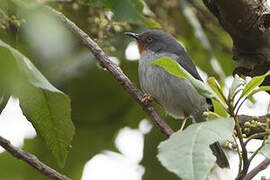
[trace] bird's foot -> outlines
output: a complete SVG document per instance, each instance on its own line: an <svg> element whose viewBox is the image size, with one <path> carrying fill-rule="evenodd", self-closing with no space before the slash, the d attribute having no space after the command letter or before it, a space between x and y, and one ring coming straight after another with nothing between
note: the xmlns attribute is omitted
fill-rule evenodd
<svg viewBox="0 0 270 180"><path fill-rule="evenodd" d="M181 125L181 128L176 132L182 132L184 129L186 122L189 118L190 117L185 117Z"/></svg>
<svg viewBox="0 0 270 180"><path fill-rule="evenodd" d="M180 126L182 127L176 131L179 132L179 133L183 131L184 130L184 126ZM183 125L183 124L182 123L182 125Z"/></svg>
<svg viewBox="0 0 270 180"><path fill-rule="evenodd" d="M183 128L181 128L176 131L179 133L183 131Z"/></svg>
<svg viewBox="0 0 270 180"><path fill-rule="evenodd" d="M146 94L144 94L143 99L142 97L141 102L145 104L146 102L146 104L150 104L155 101L155 98L150 95Z"/></svg>

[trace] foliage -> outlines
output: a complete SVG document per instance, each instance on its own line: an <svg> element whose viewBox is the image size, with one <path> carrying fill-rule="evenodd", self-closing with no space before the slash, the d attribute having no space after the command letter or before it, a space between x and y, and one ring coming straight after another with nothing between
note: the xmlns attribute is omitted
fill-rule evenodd
<svg viewBox="0 0 270 180"><path fill-rule="evenodd" d="M247 173L250 163L258 152L262 149L262 153L267 157L269 157L269 139L267 139L269 131L268 119L265 131L266 133L262 145L254 152L250 158L248 159L246 147L247 143L244 143L243 138L243 133L240 127L240 123L238 117L237 117L239 110L244 102L251 96L263 90L270 90L267 86L256 89L255 88L260 85L269 74L270 76L270 71L269 71L263 75L254 77L247 83L245 83L238 77L235 78L229 91L228 97L226 97L214 77L210 77L207 82L213 91L211 96L215 101L218 100L222 107L228 114L231 118L223 119L216 119L192 125L189 126L184 132L173 135L167 140L162 142L159 146L159 152L158 156L163 165L170 171L175 172L181 179L204 180L213 166L214 159L208 146L215 141L229 139L232 135L236 141L235 135L238 136L242 151L240 153L239 146L237 149L240 161L239 171L237 179L242 179ZM188 79L197 91L203 96L209 98L209 93L204 93L208 86L202 82L200 83L193 83L194 80L188 72L173 60L168 57L161 58L153 62L152 65L158 65L162 67L170 73L181 78ZM236 96L239 92L240 86L244 86L240 96L237 100ZM234 124L232 120L233 118L235 123L236 134L233 134ZM219 136L222 139L218 139Z"/></svg>
<svg viewBox="0 0 270 180"><path fill-rule="evenodd" d="M229 139L230 138L234 128L234 122L232 118L228 119L217 119L205 122L193 124L181 133L175 133L171 135L169 139L160 143L159 147L159 152L158 157L162 164L169 170L175 173L184 180L204 180L207 176L215 163L215 157L210 150L209 145L217 141Z"/></svg>
<svg viewBox="0 0 270 180"><path fill-rule="evenodd" d="M39 135L43 138L55 157L61 167L64 166L67 155L74 132L74 127L71 118L70 100L66 95L51 85L33 65L30 60L11 47L0 40L0 47L2 50L7 52L8 59L3 59L0 61L9 61L14 66L6 66L5 62L1 63L0 69L1 73L5 70L13 69L17 69L16 73L19 78L8 85L16 87L8 87L11 89L15 89L9 93L19 98L21 107L26 117L33 125ZM7 84L2 81L2 85L7 87Z"/></svg>
<svg viewBox="0 0 270 180"><path fill-rule="evenodd" d="M196 79L190 74L182 67L175 61L171 59L168 57L163 57L159 59L158 59L151 64L155 65L159 65L161 66L170 73L180 78L188 79L195 88L199 94L208 98L218 99L217 98L216 96L208 86L204 85L202 81Z"/></svg>
<svg viewBox="0 0 270 180"><path fill-rule="evenodd" d="M155 20L150 18L146 18L142 16L142 12L144 7L144 2L141 0L127 0L123 1L115 0L99 0L101 1L93 0L82 0L82 2L88 3L88 4L96 6L100 6L104 8L106 10L110 10L114 13L113 17L116 21L123 22L136 23L152 28L160 28L160 26Z"/></svg>
<svg viewBox="0 0 270 180"><path fill-rule="evenodd" d="M34 154L45 163L75 180L80 180L85 163L95 155L105 149L115 150L113 140L119 129L125 126L137 127L140 120L146 117L140 108L106 71L97 66L92 56L76 41L72 41L72 45L65 51L61 51L70 41L57 42L57 35L62 34L65 40L73 36L51 25L44 16L38 16L40 12L48 14L44 7L45 1L29 0L25 1L13 0L2 0L0 4L0 86L1 100L10 95L18 96L24 114L33 125L38 133L38 137L25 140L23 149ZM141 32L147 28L157 28L161 27L174 35L177 39L183 43L191 57L199 68L217 79L211 78L207 86L201 82L193 80L191 76L184 73L200 92L208 97L217 97L214 101L216 112L223 117L229 116L225 104L229 97L224 99L218 92L222 90L224 84L218 84L217 80L222 83L224 78L209 61L214 56L222 66L221 69L226 76L232 75L233 63L231 59L231 51L232 41L211 16L200 15L198 20L202 22L206 37L212 45L214 50L208 49L203 45L196 35L195 27L191 26L190 19L185 15L180 6L176 0L168 1L116 0L77 0L72 2L58 1L48 1L47 4L62 12L100 44L109 56L117 57L120 62L120 66L129 77L138 84L137 62L126 61L125 50L129 42L122 32L127 31ZM157 144L166 138L155 129L145 137L144 159L142 163L146 168L144 179L161 179L174 180L178 178L174 175L165 170L155 156L157 152ZM1 179L24 180L48 179L23 162L10 157L8 152L0 153L0 173ZM179 127L178 123L160 111L172 127ZM261 87L245 94L244 98L262 90L269 90L269 87ZM43 24L41 29L35 28L32 23L33 17ZM195 14L208 12L203 9L192 8ZM60 168L56 161L62 166L69 150L70 151L64 168ZM231 126L226 129L222 137L226 138L230 131ZM113 19L107 17L107 11L113 11ZM185 131L189 132L199 124L191 126ZM237 87L232 89L231 99L236 92ZM46 40L51 37L53 42L48 45ZM34 30L26 36L27 28ZM172 71L180 72L178 66ZM75 136L72 121L76 128ZM62 23L57 22L59 26L64 27ZM216 120L207 122L215 124ZM72 149L70 145L73 134ZM241 105L242 100L236 104ZM70 119L70 108L72 112ZM71 99L71 109L69 99ZM183 135L173 135L177 137ZM231 121L222 121L227 123Z"/></svg>

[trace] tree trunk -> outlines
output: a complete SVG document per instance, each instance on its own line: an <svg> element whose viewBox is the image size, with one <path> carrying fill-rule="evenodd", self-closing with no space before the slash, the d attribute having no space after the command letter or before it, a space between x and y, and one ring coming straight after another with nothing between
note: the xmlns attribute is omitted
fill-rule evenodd
<svg viewBox="0 0 270 180"><path fill-rule="evenodd" d="M270 9L268 5L266 0L203 0L204 3L209 10L215 15L219 22L222 26L230 35L233 41L233 59L235 60L236 64L234 72L235 73L240 75L253 76L261 75L267 72L270 68L270 32L269 34L270 26ZM263 85L270 85L270 77L265 79Z"/></svg>

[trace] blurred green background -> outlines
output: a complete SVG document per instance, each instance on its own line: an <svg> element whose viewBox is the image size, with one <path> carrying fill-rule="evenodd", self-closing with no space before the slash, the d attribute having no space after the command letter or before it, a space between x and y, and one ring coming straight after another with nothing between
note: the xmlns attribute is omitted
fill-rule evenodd
<svg viewBox="0 0 270 180"><path fill-rule="evenodd" d="M74 180L80 180L85 163L95 155L105 150L118 151L114 145L114 140L119 130L124 127L137 128L141 120L147 117L140 107L113 78L110 73L102 69L88 50L82 46L76 37L70 32L43 7L48 5L63 13L96 41L110 57L117 57L120 66L130 79L138 85L137 67L139 62L127 60L125 53L127 46L132 40L124 35L124 31L141 32L149 28L161 28L173 34L179 41L183 43L189 54L199 68L210 76L214 76L221 81L232 74L234 65L231 55L232 41L219 25L217 21L203 5L201 1L155 0L81 0L65 1L25 0L0 0L0 39L28 57L46 78L56 87L68 95L71 99L72 119L76 129L71 148L64 168L59 168L56 161L43 141L39 137L24 140L23 149L34 154L43 162ZM145 168L144 180L159 179L173 180L178 178L163 168L156 158L158 144L167 137L154 128L145 137L144 151L142 164ZM9 153L5 152L0 154L0 180L42 180L47 178L25 163L14 158ZM157 107L162 115L174 129L179 128L180 123L173 120ZM0 60L7 58L0 54Z"/></svg>

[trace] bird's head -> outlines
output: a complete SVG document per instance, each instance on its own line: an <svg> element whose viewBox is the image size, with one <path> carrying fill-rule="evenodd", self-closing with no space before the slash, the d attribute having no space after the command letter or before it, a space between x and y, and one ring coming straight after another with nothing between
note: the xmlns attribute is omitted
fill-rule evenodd
<svg viewBox="0 0 270 180"><path fill-rule="evenodd" d="M139 34L128 32L125 33L126 35L136 39L137 41L138 46L140 54L147 50L150 50L157 53L158 52L169 52L173 53L178 49L179 51L179 44L178 42L173 36L166 32L161 30L149 30ZM180 45L183 50L185 49Z"/></svg>

